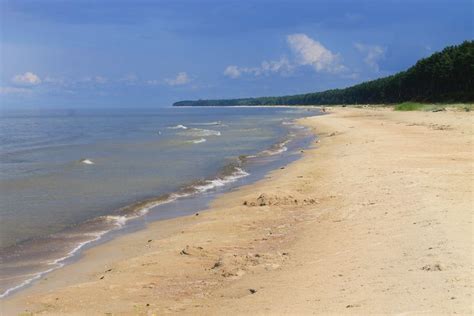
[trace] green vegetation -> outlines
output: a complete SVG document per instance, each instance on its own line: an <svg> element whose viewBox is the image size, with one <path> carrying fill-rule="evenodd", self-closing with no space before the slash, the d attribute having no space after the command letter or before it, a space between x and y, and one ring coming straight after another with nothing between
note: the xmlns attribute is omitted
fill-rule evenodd
<svg viewBox="0 0 474 316"><path fill-rule="evenodd" d="M473 104L434 104L428 103L406 102L402 103L394 106L394 110L399 111L433 111L433 112L446 110L448 108L453 110L470 112L474 106Z"/></svg>
<svg viewBox="0 0 474 316"><path fill-rule="evenodd" d="M466 41L459 45L447 47L443 51L435 53L428 58L422 59L409 69L390 76L362 83L343 89L336 89L319 92L288 96L213 100L183 101L174 103L174 106L227 106L250 105L332 105L381 104L393 104L411 101L416 102L442 102L446 103L461 102L474 102L474 41ZM399 108L422 108L416 103L407 103Z"/></svg>
<svg viewBox="0 0 474 316"><path fill-rule="evenodd" d="M430 111L433 106L430 104L426 104L414 102L405 102L395 106L394 109L398 111L413 111L428 110L429 107Z"/></svg>

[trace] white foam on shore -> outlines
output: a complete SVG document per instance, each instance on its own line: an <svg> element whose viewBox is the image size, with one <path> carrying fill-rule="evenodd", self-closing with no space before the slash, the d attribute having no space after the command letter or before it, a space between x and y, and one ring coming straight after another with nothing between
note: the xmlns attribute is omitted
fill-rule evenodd
<svg viewBox="0 0 474 316"><path fill-rule="evenodd" d="M30 284L34 281L40 278L44 275L60 267L54 267L56 268L51 268L47 270L41 272L37 274L33 277L24 281L21 283L13 287L8 289L0 295L0 299L3 298L4 298L13 292L22 288Z"/></svg>
<svg viewBox="0 0 474 316"><path fill-rule="evenodd" d="M290 139L287 140L278 144L275 148L262 151L259 156L264 155L275 155L280 154L288 150L289 149L285 146L290 142Z"/></svg>
<svg viewBox="0 0 474 316"><path fill-rule="evenodd" d="M288 150L289 149L285 146L281 146L276 149L274 150L267 150L261 152L268 155L276 155L284 152Z"/></svg>
<svg viewBox="0 0 474 316"><path fill-rule="evenodd" d="M8 289L1 294L0 293L0 298L4 298L13 292L31 284L32 282L41 278L46 274L62 267L65 265L65 261L73 256L86 245L98 240L107 233L113 230L122 228L129 220L140 217L149 212L149 210L157 206L175 201L180 198L192 195L198 193L203 193L218 187L221 187L236 181L241 178L251 175L241 168L236 168L236 171L230 175L211 180L207 180L205 184L194 186L195 192L185 193L175 193L170 195L168 199L155 202L151 202L140 209L133 216L115 215L107 215L103 217L105 220L113 222L115 227L111 228L111 229L88 234L93 238L80 243L71 250L64 256L46 264L53 267L37 273L32 277L15 286Z"/></svg>
<svg viewBox="0 0 474 316"><path fill-rule="evenodd" d="M162 201L155 203L151 203L149 206L145 207L138 212L137 215L128 217L124 216L120 216L110 215L103 217L108 221L112 221L115 227L108 230L101 231L93 233L83 234L83 236L91 236L92 238L78 244L64 256L53 260L45 264L53 267L37 273L32 277L15 286L8 289L0 295L0 298L4 298L13 292L22 288L30 284L34 281L40 278L46 274L62 267L65 265L64 261L70 258L75 255L78 251L88 244L98 240L104 235L109 232L115 229L119 229L123 227L128 220L142 216L148 212L149 208L175 200L175 199L168 200Z"/></svg>
<svg viewBox="0 0 474 316"><path fill-rule="evenodd" d="M46 274L62 267L68 262L66 260L72 257L80 251L85 246L100 239L109 232L123 228L129 220L135 219L145 215L152 209L160 205L172 202L182 198L210 191L214 189L219 188L248 176L251 174L240 168L236 168L232 174L205 181L198 185L191 187L193 190L178 192L170 194L167 199L157 201L148 203L126 215L108 215L103 217L110 222L111 229L92 233L85 233L84 237L91 238L78 244L63 257L54 260L46 264L45 270L31 275L33 276L0 294L1 299L41 278ZM219 129L219 126L226 126L219 122L189 123L188 127L180 124L172 127L167 127L167 129L178 130L177 134L196 137L196 139L191 139L190 142L197 144L208 141L203 137L221 136L221 132L215 129ZM249 155L248 158L280 154L288 150L287 144L291 140L287 140L274 146L255 155ZM291 125L290 128L304 128L306 127L296 125L292 122L282 122L281 125ZM87 165L94 165L94 161L84 158L80 162ZM202 127L209 126L213 129L196 128L201 125ZM160 130L157 134L161 134Z"/></svg>
<svg viewBox="0 0 474 316"><path fill-rule="evenodd" d="M70 258L78 251L83 247L88 244L99 239L109 231L103 231L92 234L93 238L89 240L80 243L70 251L64 256L48 263L46 265L55 266L40 272L36 273L33 277L28 279L17 285L6 290L1 294L0 293L0 298L4 298L13 292L22 288L30 284L34 281L37 280L46 274L62 267L65 265L64 261L69 258Z"/></svg>
<svg viewBox="0 0 474 316"><path fill-rule="evenodd" d="M251 174L248 173L240 168L236 168L236 171L230 175L221 178L217 178L212 180L207 180L205 184L196 186L195 189L199 192L205 192L218 187L221 187L229 183L235 182L235 181L239 179L247 176Z"/></svg>
<svg viewBox="0 0 474 316"><path fill-rule="evenodd" d="M121 227L125 225L126 223L130 218L128 218L125 216L117 216L109 215L105 217L107 219L105 220L112 221L117 227Z"/></svg>
<svg viewBox="0 0 474 316"><path fill-rule="evenodd" d="M0 294L1 299L41 278L46 274L64 266L66 260L72 257L82 249L86 245L99 240L102 236L111 231L120 229L125 226L128 221L134 219L138 218L148 213L151 209L160 205L172 202L182 198L210 191L217 188L222 187L239 179L249 176L250 174L241 168L236 167L234 172L229 175L205 181L201 184L195 186L188 192L179 192L170 194L167 199L151 202L136 210L133 214L123 215L107 215L102 218L112 223L113 227L107 230L90 233L91 239L82 242L77 245L63 257L53 260L46 264L52 267L37 273L33 276L17 285L6 290ZM286 145L292 140L290 138L274 146L270 149L265 150L255 155L249 155L248 158L280 154L288 150ZM183 125L179 125L169 128L174 129L184 129L183 133L190 134L212 136L220 136L221 132L213 130L196 128L189 128ZM95 164L91 159L82 159L81 162L85 164ZM206 138L191 140L194 144L205 142ZM289 124L293 125L293 123L288 122ZM83 234L86 236L89 234Z"/></svg>

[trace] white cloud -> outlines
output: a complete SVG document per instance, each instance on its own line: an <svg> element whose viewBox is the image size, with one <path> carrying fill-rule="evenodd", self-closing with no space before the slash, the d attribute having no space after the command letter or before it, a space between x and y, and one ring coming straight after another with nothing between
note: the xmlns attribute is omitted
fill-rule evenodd
<svg viewBox="0 0 474 316"><path fill-rule="evenodd" d="M182 85L189 83L191 80L186 72L181 72L177 74L177 76L173 79L165 79L165 82L171 86Z"/></svg>
<svg viewBox="0 0 474 316"><path fill-rule="evenodd" d="M263 61L259 67L241 67L234 65L228 66L224 71L224 75L233 79L238 78L244 74L250 74L256 76L274 74L276 73L285 74L291 73L295 68L303 66L311 66L318 72L325 72L335 74L344 74L349 70L341 62L340 54L335 54L325 47L319 42L309 37L305 34L292 34L287 36L287 43L296 56L292 62L285 57L275 61Z"/></svg>
<svg viewBox="0 0 474 316"><path fill-rule="evenodd" d="M240 68L238 66L234 65L229 65L224 71L224 75L233 79L240 77L242 72Z"/></svg>
<svg viewBox="0 0 474 316"><path fill-rule="evenodd" d="M98 75L94 76L92 76L86 77L81 80L78 80L78 82L90 83L103 84L107 83L109 80L105 77Z"/></svg>
<svg viewBox="0 0 474 316"><path fill-rule="evenodd" d="M20 74L16 75L12 78L12 81L16 84L24 85L28 85L32 86L33 85L37 85L41 83L41 80L39 76L31 72L25 72L24 74Z"/></svg>
<svg viewBox="0 0 474 316"><path fill-rule="evenodd" d="M312 39L305 34L292 34L287 36L287 41L290 47L297 56L297 63L300 65L312 65L317 72L339 73L347 69L345 66L341 64L339 55L335 54L325 47L319 42Z"/></svg>
<svg viewBox="0 0 474 316"><path fill-rule="evenodd" d="M378 72L379 70L379 66L378 61L384 57L386 49L378 45L367 45L359 43L355 43L354 45L357 50L362 53L365 54L364 62L371 68L375 71Z"/></svg>
<svg viewBox="0 0 474 316"><path fill-rule="evenodd" d="M58 85L66 85L66 80L62 78L53 77L49 76L46 76L42 82L47 83L45 84Z"/></svg>
<svg viewBox="0 0 474 316"><path fill-rule="evenodd" d="M352 80L359 79L360 75L360 73L356 72L349 72L351 73L347 73L341 74L341 77L345 79L350 79Z"/></svg>
<svg viewBox="0 0 474 316"><path fill-rule="evenodd" d="M128 74L118 80L120 82L124 82L124 83L132 85L137 83L138 79L138 77L134 74Z"/></svg>
<svg viewBox="0 0 474 316"><path fill-rule="evenodd" d="M0 94L5 95L21 95L30 94L32 91L30 89L14 87L0 87Z"/></svg>
<svg viewBox="0 0 474 316"><path fill-rule="evenodd" d="M96 82L97 83L102 84L107 83L108 79L104 77L100 76L95 76L92 81Z"/></svg>
<svg viewBox="0 0 474 316"><path fill-rule="evenodd" d="M151 85L159 85L161 82L159 80L153 79L152 80L148 80L147 79L146 84Z"/></svg>
<svg viewBox="0 0 474 316"><path fill-rule="evenodd" d="M277 73L286 73L290 72L293 68L293 67L285 56L276 61L263 61L260 67L257 71L256 75L264 74Z"/></svg>
<svg viewBox="0 0 474 316"><path fill-rule="evenodd" d="M290 73L293 67L286 57L282 57L280 60L274 61L263 61L259 67L239 67L235 65L231 65L227 67L224 71L224 75L233 79L239 78L242 74L250 74L255 76L268 75L274 73Z"/></svg>

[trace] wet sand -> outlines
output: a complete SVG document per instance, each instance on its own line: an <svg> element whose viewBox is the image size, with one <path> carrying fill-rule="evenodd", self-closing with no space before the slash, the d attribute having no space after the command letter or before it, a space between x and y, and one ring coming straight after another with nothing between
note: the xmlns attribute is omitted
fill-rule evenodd
<svg viewBox="0 0 474 316"><path fill-rule="evenodd" d="M153 223L143 230L123 236L88 250L80 260L50 274L33 286L2 301L2 314L29 313L79 315L182 314L335 314L346 313L435 314L472 313L473 276L472 267L473 250L472 219L473 212L474 120L472 113L456 112L394 112L388 109L361 109L333 108L330 115L301 119L300 123L310 127L321 137L299 160L269 174L265 179L222 195L213 202L209 210L198 214Z"/></svg>

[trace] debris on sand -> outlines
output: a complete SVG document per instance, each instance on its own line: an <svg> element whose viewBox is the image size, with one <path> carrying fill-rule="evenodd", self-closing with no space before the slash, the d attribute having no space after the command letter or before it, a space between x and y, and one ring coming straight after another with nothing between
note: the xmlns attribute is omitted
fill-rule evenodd
<svg viewBox="0 0 474 316"><path fill-rule="evenodd" d="M309 198L304 196L297 196L293 194L289 195L281 194L271 194L261 193L256 199L252 200L244 200L243 205L252 207L257 206L266 206L277 205L275 206L282 205L280 206L287 205L305 205L318 204L319 202L313 198Z"/></svg>
<svg viewBox="0 0 474 316"><path fill-rule="evenodd" d="M421 268L421 270L428 271L443 271L444 269L444 267L440 264L434 264L432 265L426 265Z"/></svg>
<svg viewBox="0 0 474 316"><path fill-rule="evenodd" d="M181 250L180 254L183 255L190 255L189 251L188 253L188 248L190 247L186 246L185 248Z"/></svg>
<svg viewBox="0 0 474 316"><path fill-rule="evenodd" d="M213 266L212 265L211 269L216 269L222 266L222 264L223 264L221 260L219 258L219 260L215 262Z"/></svg>

